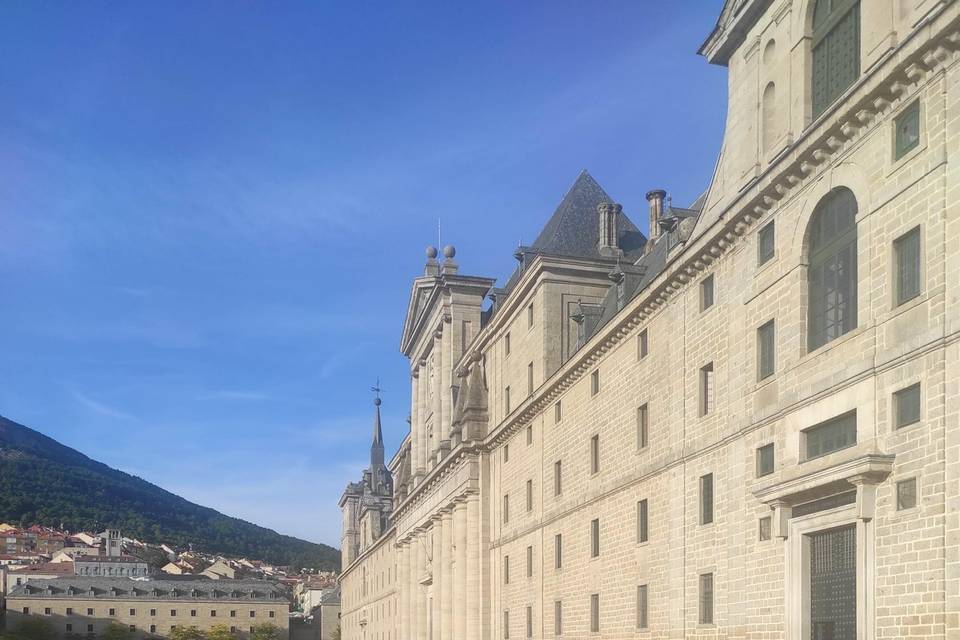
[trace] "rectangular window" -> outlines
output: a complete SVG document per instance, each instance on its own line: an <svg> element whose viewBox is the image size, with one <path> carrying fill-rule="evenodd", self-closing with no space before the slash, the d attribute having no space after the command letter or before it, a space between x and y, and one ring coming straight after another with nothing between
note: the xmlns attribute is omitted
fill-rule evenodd
<svg viewBox="0 0 960 640"><path fill-rule="evenodd" d="M708 573L699 575L699 611L698 622L701 624L713 624L714 585L712 573Z"/></svg>
<svg viewBox="0 0 960 640"><path fill-rule="evenodd" d="M211 610L210 613L210 617L216 617L217 615L217 611L215 610ZM272 615L272 612L271 613Z"/></svg>
<svg viewBox="0 0 960 640"><path fill-rule="evenodd" d="M87 615L94 615L94 609L92 608L87 608Z"/></svg>
<svg viewBox="0 0 960 640"><path fill-rule="evenodd" d="M562 635L563 631L562 618L562 601L554 601L554 635L558 636Z"/></svg>
<svg viewBox="0 0 960 640"><path fill-rule="evenodd" d="M648 329L643 329L638 336L638 358L641 359L645 358L648 354Z"/></svg>
<svg viewBox="0 0 960 640"><path fill-rule="evenodd" d="M69 607L67 607L66 610L66 615L72 615L73 613L73 608Z"/></svg>
<svg viewBox="0 0 960 640"><path fill-rule="evenodd" d="M599 393L600 387L600 373L598 368L591 373L591 395L595 395Z"/></svg>
<svg viewBox="0 0 960 640"><path fill-rule="evenodd" d="M505 356L509 356L511 352L511 339L509 331L504 337L504 348Z"/></svg>
<svg viewBox="0 0 960 640"><path fill-rule="evenodd" d="M136 626L134 625L128 625L128 628L130 632L135 632L136 630Z"/></svg>
<svg viewBox="0 0 960 640"><path fill-rule="evenodd" d="M509 640L510 636L509 619L509 611L504 610L503 615L503 637L505 640Z"/></svg>
<svg viewBox="0 0 960 640"><path fill-rule="evenodd" d="M197 610L191 610L190 614L192 618L193 617L196 617L197 612L195 611ZM253 614L253 612L250 613ZM251 616L252 618L252 615Z"/></svg>
<svg viewBox="0 0 960 640"><path fill-rule="evenodd" d="M526 481L526 509L528 512L533 510L533 483L532 479Z"/></svg>
<svg viewBox="0 0 960 640"><path fill-rule="evenodd" d="M649 410L648 403L644 403L638 408L637 415L637 445L638 449L644 449L648 444Z"/></svg>
<svg viewBox="0 0 960 640"><path fill-rule="evenodd" d="M256 617L256 612L252 610L249 612L249 616L252 618Z"/></svg>
<svg viewBox="0 0 960 640"><path fill-rule="evenodd" d="M502 514L503 518L503 523L505 524L509 522L509 494L505 494L503 497L503 512Z"/></svg>
<svg viewBox="0 0 960 640"><path fill-rule="evenodd" d="M561 495L562 491L562 463L559 459L554 464L554 495L557 496Z"/></svg>
<svg viewBox="0 0 960 640"><path fill-rule="evenodd" d="M562 408L561 401L558 400L554 406L554 413L555 423L559 423L562 418Z"/></svg>
<svg viewBox="0 0 960 640"><path fill-rule="evenodd" d="M909 479L897 482L896 487L897 510L903 510L913 508L917 506L917 499L916 478Z"/></svg>
<svg viewBox="0 0 960 640"><path fill-rule="evenodd" d="M901 428L919 422L921 417L921 390L920 383L918 382L894 393L895 428Z"/></svg>
<svg viewBox="0 0 960 640"><path fill-rule="evenodd" d="M759 537L758 535L760 541L766 541L771 539L771 523L772 521L770 516L766 516L759 519Z"/></svg>
<svg viewBox="0 0 960 640"><path fill-rule="evenodd" d="M110 616L114 616L116 615L116 611L114 608L110 608L108 611L108 615Z"/></svg>
<svg viewBox="0 0 960 640"><path fill-rule="evenodd" d="M51 608L47 607L45 608L44 609L44 614L46 615L50 615L51 613Z"/></svg>
<svg viewBox="0 0 960 640"><path fill-rule="evenodd" d="M527 308L527 312L528 328L532 328L534 324L534 308L533 303L530 303Z"/></svg>
<svg viewBox="0 0 960 640"><path fill-rule="evenodd" d="M236 617L236 610L231 610L230 613L230 617L232 618Z"/></svg>
<svg viewBox="0 0 960 640"><path fill-rule="evenodd" d="M532 607L527 606L525 611L526 623L526 638L533 638L533 624Z"/></svg>
<svg viewBox="0 0 960 640"><path fill-rule="evenodd" d="M600 454L599 435L597 434L592 436L590 442L590 451L591 471L592 475L598 473L600 469Z"/></svg>
<svg viewBox="0 0 960 640"><path fill-rule="evenodd" d="M774 223L772 220L758 232L757 248L758 246L758 265L762 265L774 257L775 251L775 228Z"/></svg>
<svg viewBox="0 0 960 640"><path fill-rule="evenodd" d="M599 519L593 519L591 522L591 557L598 557L600 554L600 530Z"/></svg>
<svg viewBox="0 0 960 640"><path fill-rule="evenodd" d="M700 497L700 524L703 525L712 523L714 518L714 504L713 477L712 473L701 476L699 481Z"/></svg>
<svg viewBox="0 0 960 640"><path fill-rule="evenodd" d="M533 425L528 425L525 430L526 436L526 443L528 446L533 444Z"/></svg>
<svg viewBox="0 0 960 640"><path fill-rule="evenodd" d="M528 578L533 576L533 547L529 545L526 549L526 575Z"/></svg>
<svg viewBox="0 0 960 640"><path fill-rule="evenodd" d="M705 416L713 411L715 399L714 378L714 368L712 362L701 367L700 372L700 387L699 385L700 397L699 408L701 417Z"/></svg>
<svg viewBox="0 0 960 640"><path fill-rule="evenodd" d="M644 543L648 541L648 502L646 498L637 502L637 543Z"/></svg>
<svg viewBox="0 0 960 640"><path fill-rule="evenodd" d="M129 609L129 615L131 616L135 616L136 614L136 610L134 609Z"/></svg>
<svg viewBox="0 0 960 640"><path fill-rule="evenodd" d="M527 381L528 395L532 395L534 388L534 362L529 362L527 369Z"/></svg>
<svg viewBox="0 0 960 640"><path fill-rule="evenodd" d="M900 305L920 295L921 289L921 263L920 228L916 227L894 241L895 271L895 284L896 304Z"/></svg>
<svg viewBox="0 0 960 640"><path fill-rule="evenodd" d="M25 614L29 614L30 610L30 608L28 607L23 607L22 609L22 613Z"/></svg>
<svg viewBox="0 0 960 640"><path fill-rule="evenodd" d="M509 443L505 443L503 446L503 452L502 456L503 458L503 462L505 463L509 462Z"/></svg>
<svg viewBox="0 0 960 640"><path fill-rule="evenodd" d="M268 617L273 618L275 617L275 611L272 610L268 612Z"/></svg>
<svg viewBox="0 0 960 640"><path fill-rule="evenodd" d="M845 448L855 445L857 440L856 431L856 412L854 411L829 420L802 432L803 436L805 452L805 460L814 459Z"/></svg>
<svg viewBox="0 0 960 640"><path fill-rule="evenodd" d="M510 560L509 555L505 555L503 559L503 580L504 584L509 584L510 578Z"/></svg>
<svg viewBox="0 0 960 640"><path fill-rule="evenodd" d="M894 120L895 135L894 148L894 160L898 160L920 144L920 109L919 100L915 102L903 110Z"/></svg>
<svg viewBox="0 0 960 640"><path fill-rule="evenodd" d="M510 388L508 385L504 390L504 404L505 414L509 414L511 410L510 393Z"/></svg>
<svg viewBox="0 0 960 640"><path fill-rule="evenodd" d="M761 477L773 473L775 466L775 455L774 443L770 443L760 447L756 451L756 476Z"/></svg>
<svg viewBox="0 0 960 640"><path fill-rule="evenodd" d="M72 630L72 624L68 623L65 625L65 629L67 632L71 632Z"/></svg>
<svg viewBox="0 0 960 640"><path fill-rule="evenodd" d="M714 305L714 276L711 274L702 280L700 284L700 310L703 311Z"/></svg>
<svg viewBox="0 0 960 640"><path fill-rule="evenodd" d="M172 617L176 617L177 613L177 610L173 609L170 612L170 616Z"/></svg>
<svg viewBox="0 0 960 640"><path fill-rule="evenodd" d="M558 533L555 536L555 569L562 569L562 534Z"/></svg>
<svg viewBox="0 0 960 640"><path fill-rule="evenodd" d="M156 632L156 626L155 624L151 624L149 628L151 634L155 634Z"/></svg>
<svg viewBox="0 0 960 640"><path fill-rule="evenodd" d="M591 594L590 599L590 628L591 632L596 633L600 631L600 594Z"/></svg>
<svg viewBox="0 0 960 640"><path fill-rule="evenodd" d="M757 379L762 380L774 374L775 370L775 355L776 351L775 338L775 325L774 320L770 320L757 329Z"/></svg>
<svg viewBox="0 0 960 640"><path fill-rule="evenodd" d="M639 629L644 629L648 628L648 587L645 585L638 585L637 590L636 615L636 627Z"/></svg>

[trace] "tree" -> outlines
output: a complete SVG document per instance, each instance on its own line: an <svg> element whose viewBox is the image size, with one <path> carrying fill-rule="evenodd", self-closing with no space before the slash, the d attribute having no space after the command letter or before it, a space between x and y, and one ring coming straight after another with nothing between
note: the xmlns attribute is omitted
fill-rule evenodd
<svg viewBox="0 0 960 640"><path fill-rule="evenodd" d="M206 633L207 640L232 640L235 638L226 624L218 624L212 626Z"/></svg>
<svg viewBox="0 0 960 640"><path fill-rule="evenodd" d="M100 640L129 640L132 638L133 634L128 627L117 622L111 622L100 635Z"/></svg>
<svg viewBox="0 0 960 640"><path fill-rule="evenodd" d="M6 638L10 638L18 640L56 640L57 634L52 624L42 618L31 617L22 620L14 627L13 631L5 635Z"/></svg>
<svg viewBox="0 0 960 640"><path fill-rule="evenodd" d="M178 625L170 631L169 636L170 640L207 640L206 634L195 626L182 626Z"/></svg>
<svg viewBox="0 0 960 640"><path fill-rule="evenodd" d="M265 624L254 625L250 635L250 640L280 640L281 637L279 628L271 623L263 623Z"/></svg>

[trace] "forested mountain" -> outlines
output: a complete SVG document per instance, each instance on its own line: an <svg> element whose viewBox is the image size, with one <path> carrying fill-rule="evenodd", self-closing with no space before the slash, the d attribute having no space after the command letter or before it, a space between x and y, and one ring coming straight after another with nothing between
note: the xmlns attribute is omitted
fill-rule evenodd
<svg viewBox="0 0 960 640"><path fill-rule="evenodd" d="M122 529L123 535L149 542L185 546L191 542L197 551L261 559L275 564L314 567L325 570L339 569L340 555L336 549L278 533L274 531L190 502L140 478L109 467L32 429L0 417L0 520L13 524L63 526L70 530L100 530L109 527Z"/></svg>

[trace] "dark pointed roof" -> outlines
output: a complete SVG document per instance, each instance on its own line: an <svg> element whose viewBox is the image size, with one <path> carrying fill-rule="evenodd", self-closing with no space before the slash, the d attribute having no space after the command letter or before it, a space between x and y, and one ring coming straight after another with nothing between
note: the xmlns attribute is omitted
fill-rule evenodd
<svg viewBox="0 0 960 640"><path fill-rule="evenodd" d="M614 202L603 189L587 171L583 169L531 247L535 251L548 254L590 258L601 258L598 248L599 228L597 206L603 202ZM646 238L625 214L620 212L618 222L618 243L627 258L638 258L642 253Z"/></svg>
<svg viewBox="0 0 960 640"><path fill-rule="evenodd" d="M371 466L379 465L383 465L384 461L384 448L381 423L380 407L381 403L380 398L376 398L374 402L375 406L375 417L373 429L373 439L371 447Z"/></svg>

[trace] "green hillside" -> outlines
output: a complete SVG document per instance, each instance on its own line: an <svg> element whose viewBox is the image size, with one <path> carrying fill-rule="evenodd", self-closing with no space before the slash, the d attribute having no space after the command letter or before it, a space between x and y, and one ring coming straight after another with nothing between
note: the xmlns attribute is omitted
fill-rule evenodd
<svg viewBox="0 0 960 640"><path fill-rule="evenodd" d="M0 520L14 524L62 525L71 530L101 530L108 527L121 529L124 535L148 542L185 546L191 542L197 551L261 559L275 564L314 567L326 570L339 569L340 557L337 549L284 535L190 502L142 479L109 467L34 430L0 417Z"/></svg>

